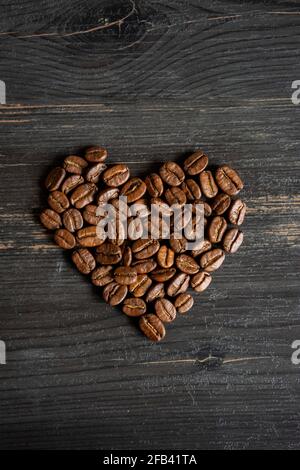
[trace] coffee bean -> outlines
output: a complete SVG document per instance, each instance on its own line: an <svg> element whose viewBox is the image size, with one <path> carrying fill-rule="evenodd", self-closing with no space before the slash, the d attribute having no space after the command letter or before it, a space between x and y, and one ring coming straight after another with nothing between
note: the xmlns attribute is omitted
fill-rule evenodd
<svg viewBox="0 0 300 470"><path fill-rule="evenodd" d="M191 179L187 179L186 181L182 183L181 188L182 190L185 194L188 201L192 202L200 199L201 197L201 190L199 186L195 180Z"/></svg>
<svg viewBox="0 0 300 470"><path fill-rule="evenodd" d="M174 251L166 246L167 245L162 245L164 246L161 246L157 254L157 260L159 265L163 268L170 268L174 263Z"/></svg>
<svg viewBox="0 0 300 470"><path fill-rule="evenodd" d="M167 201L170 206L175 205L179 205L177 206L181 207L186 204L186 196L183 190L177 187L172 187L167 189L165 193L165 197Z"/></svg>
<svg viewBox="0 0 300 470"><path fill-rule="evenodd" d="M123 302L123 301L126 297L128 292L128 287L124 285L120 285L116 282L112 282L110 283L104 287L103 292L103 299L112 306L114 306L118 305Z"/></svg>
<svg viewBox="0 0 300 470"><path fill-rule="evenodd" d="M176 316L176 310L175 306L167 299L163 298L156 300L156 301L154 306L157 317L164 323L169 323L175 320Z"/></svg>
<svg viewBox="0 0 300 470"><path fill-rule="evenodd" d="M208 198L212 198L216 196L218 192L218 188L216 184L213 176L211 172L212 171L203 171L200 175L200 183L201 189L204 195Z"/></svg>
<svg viewBox="0 0 300 470"><path fill-rule="evenodd" d="M157 299L159 298L163 298L165 295L164 283L158 283L149 288L149 289L146 295L145 299L147 303L152 302Z"/></svg>
<svg viewBox="0 0 300 470"><path fill-rule="evenodd" d="M119 263L122 259L122 251L120 247L109 242L106 242L100 246L96 248L96 258L97 262L103 265L114 265Z"/></svg>
<svg viewBox="0 0 300 470"><path fill-rule="evenodd" d="M64 169L68 172L74 174L81 175L84 169L87 167L88 163L82 158L78 156L71 155L71 156L66 157L64 161Z"/></svg>
<svg viewBox="0 0 300 470"><path fill-rule="evenodd" d="M103 148L98 146L95 146L88 148L85 153L85 158L88 162L95 163L103 163L106 159L108 154L106 149Z"/></svg>
<svg viewBox="0 0 300 470"><path fill-rule="evenodd" d="M165 328L163 324L159 318L156 315L152 314L146 314L141 317L139 321L139 326L141 330L144 334L147 337L151 340L156 342L162 340L165 336Z"/></svg>
<svg viewBox="0 0 300 470"><path fill-rule="evenodd" d="M200 242L199 247L196 248L192 250L192 256L195 257L199 256L199 255L204 253L212 249L212 245L210 241L205 239L204 240Z"/></svg>
<svg viewBox="0 0 300 470"><path fill-rule="evenodd" d="M87 169L85 176L86 181L93 183L98 183L101 175L105 170L107 168L106 164L102 163L98 163L94 165Z"/></svg>
<svg viewBox="0 0 300 470"><path fill-rule="evenodd" d="M211 208L216 215L222 215L226 212L229 207L231 203L231 199L230 196L224 193L220 193L212 200L211 204Z"/></svg>
<svg viewBox="0 0 300 470"><path fill-rule="evenodd" d="M109 241L114 244L119 246L123 245L124 242L126 237L125 228L123 224L122 224L120 220L116 220L116 222L112 224L111 224L109 232Z"/></svg>
<svg viewBox="0 0 300 470"><path fill-rule="evenodd" d="M240 177L237 172L227 165L223 165L216 170L216 180L218 185L224 193L229 194L227 195L233 196L239 193L242 188L243 190L243 183Z"/></svg>
<svg viewBox="0 0 300 470"><path fill-rule="evenodd" d="M94 184L90 183L87 183L83 184L78 187L72 192L70 200L72 205L76 207L78 209L80 209L91 203L97 190L97 188Z"/></svg>
<svg viewBox="0 0 300 470"><path fill-rule="evenodd" d="M132 283L129 287L129 290L134 297L143 297L152 284L152 280L146 275L144 274L140 274L142 275L138 275L136 281Z"/></svg>
<svg viewBox="0 0 300 470"><path fill-rule="evenodd" d="M174 213L173 212L169 205L161 199L159 198L151 198L151 205L153 210L160 213L164 216L170 216Z"/></svg>
<svg viewBox="0 0 300 470"><path fill-rule="evenodd" d="M63 193L67 194L71 191L73 190L80 185L84 183L84 178L80 175L71 175L63 182L61 190Z"/></svg>
<svg viewBox="0 0 300 470"><path fill-rule="evenodd" d="M202 268L206 271L211 272L217 270L222 264L224 262L225 256L224 252L220 249L213 249L203 254L200 259L200 264Z"/></svg>
<svg viewBox="0 0 300 470"><path fill-rule="evenodd" d="M227 231L224 236L223 243L223 247L226 253L236 253L243 242L243 237L244 239L243 233L241 232L236 228L232 228Z"/></svg>
<svg viewBox="0 0 300 470"><path fill-rule="evenodd" d="M95 226L88 226L79 230L76 234L78 244L84 247L98 247L103 244L104 244L104 240L99 238L97 232L97 227Z"/></svg>
<svg viewBox="0 0 300 470"><path fill-rule="evenodd" d="M146 177L145 182L147 189L148 192L150 196L155 198L160 197L163 193L164 188L162 179L161 178L158 174L154 173L152 173Z"/></svg>
<svg viewBox="0 0 300 470"><path fill-rule="evenodd" d="M54 237L54 239L57 245L64 249L72 249L74 248L76 244L76 240L74 236L68 230L64 229L59 229L55 232Z"/></svg>
<svg viewBox="0 0 300 470"><path fill-rule="evenodd" d="M46 188L50 191L54 191L58 190L65 177L66 173L64 169L60 167L55 167L57 168L52 169L48 175L46 179L45 184Z"/></svg>
<svg viewBox="0 0 300 470"><path fill-rule="evenodd" d="M77 209L71 208L64 212L63 217L63 223L66 229L70 231L70 232L74 232L82 228L83 224L83 219L81 213Z"/></svg>
<svg viewBox="0 0 300 470"><path fill-rule="evenodd" d="M183 252L187 251L187 247L188 243L187 239L180 234L181 238L175 238L175 234L172 234L170 238L170 243L171 247L176 254L185 253Z"/></svg>
<svg viewBox="0 0 300 470"><path fill-rule="evenodd" d="M114 272L114 277L116 282L121 285L129 285L133 283L137 280L137 274L134 268L122 266L123 267L118 267Z"/></svg>
<svg viewBox="0 0 300 470"><path fill-rule="evenodd" d="M132 203L143 197L146 191L146 186L144 182L139 178L135 177L136 178L132 178L125 184L124 185L121 190L121 196L127 197L127 201L128 203Z"/></svg>
<svg viewBox="0 0 300 470"><path fill-rule="evenodd" d="M212 280L211 276L208 272L202 271L193 276L191 280L191 286L195 291L199 293L204 291L210 284Z"/></svg>
<svg viewBox="0 0 300 470"><path fill-rule="evenodd" d="M172 279L169 284L167 290L167 294L169 297L173 297L178 295L182 293L185 293L188 288L190 279L190 276L184 273L179 273L173 278Z"/></svg>
<svg viewBox="0 0 300 470"><path fill-rule="evenodd" d="M187 313L193 306L194 305L194 301L193 297L189 294L188 293L184 293L179 295L178 295L175 300L174 305L178 313L183 314Z"/></svg>
<svg viewBox="0 0 300 470"><path fill-rule="evenodd" d="M135 258L139 260L144 259L146 259L152 257L159 250L160 246L158 240L150 239L141 239L136 241L135 241L132 246L132 251Z"/></svg>
<svg viewBox="0 0 300 470"><path fill-rule="evenodd" d="M152 271L150 275L152 279L160 283L163 282L165 282L171 279L176 273L176 268L158 268L153 271Z"/></svg>
<svg viewBox="0 0 300 470"><path fill-rule="evenodd" d="M189 274L191 275L196 273L199 271L200 267L196 261L195 260L195 259L190 256L185 254L180 254L176 259L176 265L180 271L184 273Z"/></svg>
<svg viewBox="0 0 300 470"><path fill-rule="evenodd" d="M228 212L228 218L231 223L240 226L243 222L245 217L246 211L246 204L240 199L234 200Z"/></svg>
<svg viewBox="0 0 300 470"><path fill-rule="evenodd" d="M128 224L127 233L129 240L137 240L141 238L143 238L148 234L147 227L146 229L143 222L144 221L139 218L129 218L128 220Z"/></svg>
<svg viewBox="0 0 300 470"><path fill-rule="evenodd" d="M102 266L97 268L92 272L91 279L92 283L96 286L102 287L110 283L114 280L112 272L113 268L114 267L107 265L109 266Z"/></svg>
<svg viewBox="0 0 300 470"><path fill-rule="evenodd" d="M148 274L157 268L157 264L154 259L150 258L148 259L142 260L133 262L132 265L138 274Z"/></svg>
<svg viewBox="0 0 300 470"><path fill-rule="evenodd" d="M208 230L208 237L211 243L217 243L221 242L223 236L227 228L227 223L224 217L219 216L215 216L211 221Z"/></svg>
<svg viewBox="0 0 300 470"><path fill-rule="evenodd" d="M134 298L128 298L124 301L122 309L123 313L130 317L138 317L146 313L146 308L147 310L146 303L142 299L132 297Z"/></svg>
<svg viewBox="0 0 300 470"><path fill-rule="evenodd" d="M122 185L126 183L126 182L129 178L130 174L129 169L126 165L122 164L118 164L108 168L104 173L103 175L103 179L107 186L113 187L117 187Z"/></svg>
<svg viewBox="0 0 300 470"><path fill-rule="evenodd" d="M122 262L123 266L130 267L132 263L132 251L130 246L125 246L124 244L122 251Z"/></svg>
<svg viewBox="0 0 300 470"><path fill-rule="evenodd" d="M52 191L49 196L48 199L48 203L49 205L55 212L60 213L64 212L69 206L69 201L65 194L59 191Z"/></svg>
<svg viewBox="0 0 300 470"><path fill-rule="evenodd" d="M142 218L149 217L147 216L151 213L150 212L148 205L148 200L143 198L139 198L141 199L136 200L133 205L130 206L129 211L129 216L137 217Z"/></svg>
<svg viewBox="0 0 300 470"><path fill-rule="evenodd" d="M212 209L210 205L208 203L201 200L197 200L192 204L193 213L196 214L198 206L203 206L203 212L205 217L210 217L212 213Z"/></svg>
<svg viewBox="0 0 300 470"><path fill-rule="evenodd" d="M103 216L98 216L96 215L98 207L98 206L90 204L86 206L85 206L83 211L82 214L84 221L90 225L98 225L98 224L103 218Z"/></svg>
<svg viewBox="0 0 300 470"><path fill-rule="evenodd" d="M96 262L93 256L88 249L84 248L82 248L73 252L72 257L72 259L77 268L81 273L85 274L89 274L94 270L96 266Z"/></svg>
<svg viewBox="0 0 300 470"><path fill-rule="evenodd" d="M117 188L108 188L99 192L97 200L97 204L100 205L106 204L109 201L118 197L119 195L119 189Z"/></svg>
<svg viewBox="0 0 300 470"><path fill-rule="evenodd" d="M61 227L62 223L60 215L56 212L50 209L45 209L40 215L40 220L43 225L48 229L53 230L59 229Z"/></svg>
<svg viewBox="0 0 300 470"><path fill-rule="evenodd" d="M180 166L174 162L171 162L167 161L169 162L164 163L160 169L159 171L161 179L165 182L171 186L178 186L184 181L185 177L184 173Z"/></svg>
<svg viewBox="0 0 300 470"><path fill-rule="evenodd" d="M208 157L201 151L197 151L186 159L184 163L184 171L189 175L195 175L199 174L205 169L208 164Z"/></svg>

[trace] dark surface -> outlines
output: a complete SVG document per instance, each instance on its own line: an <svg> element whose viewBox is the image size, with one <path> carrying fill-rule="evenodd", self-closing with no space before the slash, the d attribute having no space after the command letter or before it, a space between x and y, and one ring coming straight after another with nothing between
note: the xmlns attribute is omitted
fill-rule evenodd
<svg viewBox="0 0 300 470"><path fill-rule="evenodd" d="M1 275L0 338L7 343L7 365L0 365L0 448L188 449L300 448L300 367L291 364L292 342L300 337L299 304L300 171L299 156L299 108L291 103L291 83L300 78L300 10L298 1L208 1L192 0L136 1L18 0L0 2L0 80L6 81L8 105L0 106L0 231ZM238 254L229 256L208 291L197 296L194 309L167 328L167 337L161 344L150 344L124 315L102 303L98 292L75 270L36 219L44 201L40 184L48 170L64 156L92 144L108 146L112 162L127 162L136 174L145 174L154 163L178 158L199 147L208 152L212 164L228 163L239 171L247 183L243 195L249 207L245 230L245 243Z"/></svg>

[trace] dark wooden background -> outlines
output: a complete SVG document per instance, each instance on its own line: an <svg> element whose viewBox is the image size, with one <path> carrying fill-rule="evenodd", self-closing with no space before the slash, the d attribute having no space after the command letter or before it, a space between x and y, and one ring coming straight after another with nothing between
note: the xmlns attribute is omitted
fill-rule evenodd
<svg viewBox="0 0 300 470"><path fill-rule="evenodd" d="M300 6L298 1L140 0L58 0L0 0L0 77L7 85L7 105L0 106L0 277L0 339L7 343L7 365L0 365L0 449L300 449L300 367L291 364L292 342L300 337L299 303L300 173L300 108L291 103L292 81L300 79ZM134 172L144 174L157 162L178 158L199 147L207 151L213 164L228 163L237 168L247 183L243 195L249 206L244 246L215 276L212 287L198 297L194 309L169 327L165 342L152 344L142 337L125 316L103 304L97 292L75 270L39 224L37 215L44 202L40 183L51 166L67 154L77 152L91 144L107 145L113 162L127 161Z"/></svg>

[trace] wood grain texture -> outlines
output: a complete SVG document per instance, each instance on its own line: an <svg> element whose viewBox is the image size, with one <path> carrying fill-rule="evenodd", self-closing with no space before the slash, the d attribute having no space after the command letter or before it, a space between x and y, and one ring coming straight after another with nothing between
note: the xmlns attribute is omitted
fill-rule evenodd
<svg viewBox="0 0 300 470"><path fill-rule="evenodd" d="M299 108L291 103L291 83L300 78L300 9L297 1L110 1L30 0L23 2L0 2L0 80L6 81L8 105L0 106L0 280L0 339L7 343L7 364L0 367L0 449L210 449L300 449L299 367L291 363L291 343L300 337L299 306L300 175ZM226 162L238 169L247 184L242 195L250 208L244 229L245 244L238 254L229 257L208 291L197 297L193 310L170 325L164 343L151 345L121 313L104 305L97 291L71 265L66 255L53 245L51 238L38 223L37 216L46 199L40 186L47 171L66 154L76 152L94 143L108 147L112 162L127 162L135 174L145 174L162 160L179 159L199 146L208 152L213 166Z"/></svg>

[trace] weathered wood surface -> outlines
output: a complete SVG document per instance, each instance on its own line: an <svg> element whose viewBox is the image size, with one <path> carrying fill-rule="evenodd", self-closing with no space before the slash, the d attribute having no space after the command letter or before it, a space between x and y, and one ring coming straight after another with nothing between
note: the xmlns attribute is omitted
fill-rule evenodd
<svg viewBox="0 0 300 470"><path fill-rule="evenodd" d="M196 449L277 448L300 449L299 366L291 364L292 342L300 337L299 304L300 174L299 151L299 108L291 103L291 83L300 78L300 9L297 1L115 1L33 1L0 3L0 79L7 83L7 105L0 106L0 277L0 338L7 344L7 365L0 365L0 448ZM107 145L113 161L129 162L133 172L145 174L155 163L181 157L199 146L207 151L213 164L227 162L238 169L247 183L243 195L249 207L244 246L237 255L229 257L207 292L196 297L195 309L169 327L165 342L151 345L121 313L104 305L97 292L75 270L39 224L37 215L45 200L40 183L54 162L93 143Z"/></svg>

